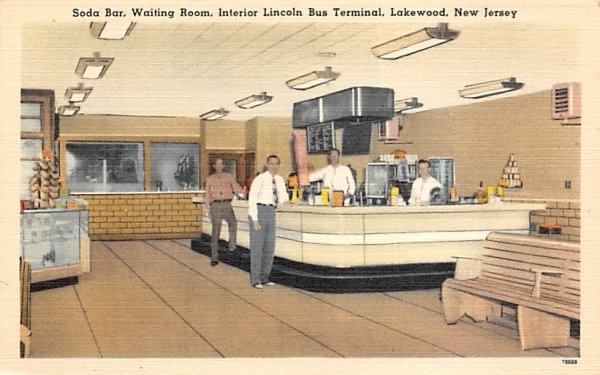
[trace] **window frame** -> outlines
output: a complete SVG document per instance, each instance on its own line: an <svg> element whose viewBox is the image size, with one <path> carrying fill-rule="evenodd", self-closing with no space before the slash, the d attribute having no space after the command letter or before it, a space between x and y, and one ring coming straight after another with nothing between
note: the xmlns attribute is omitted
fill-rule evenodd
<svg viewBox="0 0 600 375"><path fill-rule="evenodd" d="M118 143L143 143L144 153L144 189L139 191L139 193L158 193L153 190L152 179L152 143L190 143L197 144L199 151L197 157L198 162L197 171L199 178L199 190L203 183L202 164L202 143L199 137L191 137L187 136L177 137L153 136L139 136L141 137L125 136L95 135L63 135L59 138L60 170L63 185L72 191L70 193L85 193L72 190L68 185L66 171L67 173L66 156L66 144L74 142ZM185 191L171 191L172 193L185 192L198 192L201 190ZM119 192L95 192L98 194L115 194ZM126 194L133 192L121 192Z"/></svg>

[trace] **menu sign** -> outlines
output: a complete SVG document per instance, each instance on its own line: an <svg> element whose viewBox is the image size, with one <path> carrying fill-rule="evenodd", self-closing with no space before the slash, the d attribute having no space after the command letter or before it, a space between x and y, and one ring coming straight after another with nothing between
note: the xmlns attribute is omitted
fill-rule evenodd
<svg viewBox="0 0 600 375"><path fill-rule="evenodd" d="M325 153L334 148L335 148L335 132L334 123L332 122L330 123L313 125L307 126L307 137L308 153Z"/></svg>

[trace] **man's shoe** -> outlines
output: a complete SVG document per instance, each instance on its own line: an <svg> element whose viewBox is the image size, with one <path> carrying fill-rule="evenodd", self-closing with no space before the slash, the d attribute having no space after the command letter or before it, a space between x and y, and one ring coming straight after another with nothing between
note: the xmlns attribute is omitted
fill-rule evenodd
<svg viewBox="0 0 600 375"><path fill-rule="evenodd" d="M211 264L212 267L216 266L220 263L219 262L215 260L211 260L210 264Z"/></svg>
<svg viewBox="0 0 600 375"><path fill-rule="evenodd" d="M261 283L257 284L253 284L253 287L257 289L262 289L264 288L263 284L259 284Z"/></svg>
<svg viewBox="0 0 600 375"><path fill-rule="evenodd" d="M269 281L263 284L266 286L273 286L277 284L271 281Z"/></svg>

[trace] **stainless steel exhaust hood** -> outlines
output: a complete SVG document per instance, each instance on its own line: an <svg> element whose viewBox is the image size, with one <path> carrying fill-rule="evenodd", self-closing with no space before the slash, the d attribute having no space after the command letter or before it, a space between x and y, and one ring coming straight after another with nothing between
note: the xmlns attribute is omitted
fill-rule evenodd
<svg viewBox="0 0 600 375"><path fill-rule="evenodd" d="M394 91L388 88L368 87L354 87L316 98L300 102L294 103L293 110L293 128L305 128L310 125L328 122L333 122L340 125L367 123L390 120L394 115Z"/></svg>

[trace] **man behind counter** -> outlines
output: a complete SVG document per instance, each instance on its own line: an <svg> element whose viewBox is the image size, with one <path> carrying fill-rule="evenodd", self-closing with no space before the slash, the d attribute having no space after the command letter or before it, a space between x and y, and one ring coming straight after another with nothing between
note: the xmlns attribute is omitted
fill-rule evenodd
<svg viewBox="0 0 600 375"><path fill-rule="evenodd" d="M329 151L328 157L330 164L326 167L320 170L310 174L310 181L323 180L323 186L329 188L330 194L336 190L343 190L345 199L343 205L348 206L350 202L350 198L354 195L356 188L355 181L349 167L340 164L340 151L334 148Z"/></svg>
<svg viewBox="0 0 600 375"><path fill-rule="evenodd" d="M418 168L420 177L416 179L412 186L410 199L409 200L409 205L416 206L425 204L426 205L430 203L430 196L432 188L441 187L441 185L434 177L430 176L430 164L428 160L422 159L418 161Z"/></svg>

